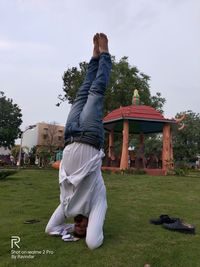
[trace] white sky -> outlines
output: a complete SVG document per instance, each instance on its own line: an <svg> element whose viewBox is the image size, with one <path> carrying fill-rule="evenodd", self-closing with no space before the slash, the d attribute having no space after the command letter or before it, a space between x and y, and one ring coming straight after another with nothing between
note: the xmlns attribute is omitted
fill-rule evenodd
<svg viewBox="0 0 200 267"><path fill-rule="evenodd" d="M22 109L23 119L22 130L29 125L42 121L49 122L55 121L64 125L69 111L69 105L65 102L59 108L55 106L58 94L63 93L62 86L62 75L67 68L77 66L80 61L89 61L92 50L92 38L95 32L105 32L109 38L110 53L118 59L124 56L128 56L130 65L135 65L143 72L151 77L151 92L153 96L158 90L167 101L164 108L166 117L171 118L178 112L189 109L200 114L200 37L199 33L200 17L200 1L196 0L98 0L0 0L0 91L4 91L7 97L11 98Z"/></svg>

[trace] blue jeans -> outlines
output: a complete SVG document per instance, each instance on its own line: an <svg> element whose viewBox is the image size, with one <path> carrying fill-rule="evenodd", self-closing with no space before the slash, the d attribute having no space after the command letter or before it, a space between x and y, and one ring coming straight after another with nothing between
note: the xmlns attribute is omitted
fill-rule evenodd
<svg viewBox="0 0 200 267"><path fill-rule="evenodd" d="M79 89L67 119L65 130L65 140L66 144L76 141L76 142L87 143L94 146L99 149L103 147L104 139L104 132L102 120L103 114L103 108L104 96L107 85L108 85L109 77L112 65L111 60L109 53L102 53L99 58L92 58L89 63L87 72L84 81L82 85Z"/></svg>

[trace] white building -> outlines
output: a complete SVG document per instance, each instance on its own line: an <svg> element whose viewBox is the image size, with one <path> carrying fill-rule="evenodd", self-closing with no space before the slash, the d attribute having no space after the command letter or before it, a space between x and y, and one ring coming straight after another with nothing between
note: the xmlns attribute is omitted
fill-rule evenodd
<svg viewBox="0 0 200 267"><path fill-rule="evenodd" d="M2 147L0 147L0 155L4 155L5 156L10 154L10 149Z"/></svg>

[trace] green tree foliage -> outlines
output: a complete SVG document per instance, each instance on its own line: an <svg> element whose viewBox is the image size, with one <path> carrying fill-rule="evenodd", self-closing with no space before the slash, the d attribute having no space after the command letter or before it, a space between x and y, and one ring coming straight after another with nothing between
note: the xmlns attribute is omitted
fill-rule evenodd
<svg viewBox="0 0 200 267"><path fill-rule="evenodd" d="M39 163L40 167L46 167L48 164L50 160L51 156L51 154L48 147L44 146L41 146L37 148L36 153L39 158Z"/></svg>
<svg viewBox="0 0 200 267"><path fill-rule="evenodd" d="M14 104L12 99L6 98L6 97L3 92L0 92L0 146L7 147L11 147L19 136L21 132L19 128L22 122L22 117L21 110L18 106L17 104Z"/></svg>
<svg viewBox="0 0 200 267"><path fill-rule="evenodd" d="M11 155L14 157L15 161L16 162L17 162L19 155L20 149L20 145L16 145L12 147L11 150Z"/></svg>
<svg viewBox="0 0 200 267"><path fill-rule="evenodd" d="M160 160L162 157L162 150L163 142L162 135L160 134L150 134L145 136L145 156L148 157L153 154L154 155L156 155Z"/></svg>
<svg viewBox="0 0 200 267"><path fill-rule="evenodd" d="M34 165L35 163L36 155L37 151L37 147L35 146L33 146L30 150L29 154L30 164L30 165Z"/></svg>
<svg viewBox="0 0 200 267"><path fill-rule="evenodd" d="M176 117L178 118L184 114L186 114L186 118L184 120L185 128L179 131L176 126L173 135L174 157L176 161L195 162L196 157L200 152L200 115L199 113L195 113L190 110L185 112L177 113Z"/></svg>
<svg viewBox="0 0 200 267"><path fill-rule="evenodd" d="M150 84L149 86L150 77L144 73L140 72L136 66L131 66L128 62L128 57L123 57L117 62L113 56L112 58L112 62L113 64L109 84L105 94L104 115L111 111L122 106L126 106L131 105L132 101L133 93L134 89L138 89L140 96L141 104L149 105L153 107L162 112L164 111L162 109L165 102L165 98L163 98L159 92L155 96L151 96L150 91ZM67 101L72 104L75 98L77 91L84 79L86 72L88 64L86 62L82 62L79 64L79 68L75 67L67 69L64 73L63 78L63 87L64 95L59 95L58 97L61 102L59 103L56 105L59 106L62 101L68 100Z"/></svg>
<svg viewBox="0 0 200 267"><path fill-rule="evenodd" d="M17 162L19 158L20 149L20 145L16 145L12 146L11 150L11 154L14 158L15 162ZM23 157L28 158L24 156L29 154L29 148L27 146L23 146L21 150L22 155L21 160L21 164L25 163L24 162Z"/></svg>

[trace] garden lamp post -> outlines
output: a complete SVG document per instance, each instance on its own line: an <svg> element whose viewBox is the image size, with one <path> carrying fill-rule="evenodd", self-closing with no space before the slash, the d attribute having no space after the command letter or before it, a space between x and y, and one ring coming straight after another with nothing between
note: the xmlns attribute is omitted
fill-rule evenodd
<svg viewBox="0 0 200 267"><path fill-rule="evenodd" d="M36 125L29 125L21 134L20 147L18 159L17 165L19 170L21 167L21 162L22 150L22 146L23 136L25 132L32 129L36 127Z"/></svg>

